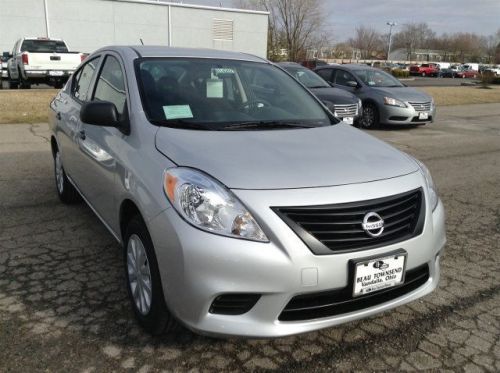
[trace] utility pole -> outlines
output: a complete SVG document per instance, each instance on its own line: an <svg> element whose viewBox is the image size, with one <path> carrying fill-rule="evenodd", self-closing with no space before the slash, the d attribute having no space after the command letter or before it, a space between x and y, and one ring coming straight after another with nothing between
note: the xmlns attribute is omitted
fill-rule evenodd
<svg viewBox="0 0 500 373"><path fill-rule="evenodd" d="M389 60L390 50L391 52L392 36L392 28L398 25L397 24L397 23L392 21L388 21L386 24L390 27L389 36L389 42L387 56L387 61Z"/></svg>

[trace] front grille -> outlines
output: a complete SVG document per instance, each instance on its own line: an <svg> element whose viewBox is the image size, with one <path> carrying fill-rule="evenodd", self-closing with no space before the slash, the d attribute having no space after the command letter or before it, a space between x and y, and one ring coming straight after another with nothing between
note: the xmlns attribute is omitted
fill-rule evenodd
<svg viewBox="0 0 500 373"><path fill-rule="evenodd" d="M426 264L411 270L407 270L405 277L405 282L397 287L384 289L373 293L353 298L352 293L353 286L352 283L343 289L299 295L292 298L280 315L279 321L293 321L308 320L334 316L356 311L381 304L392 300L402 296L418 288L427 282L429 278L429 266Z"/></svg>
<svg viewBox="0 0 500 373"><path fill-rule="evenodd" d="M209 312L214 314L233 315L240 315L250 311L260 298L262 296L259 294L239 293L233 293L231 294L224 294L216 297L210 307Z"/></svg>
<svg viewBox="0 0 500 373"><path fill-rule="evenodd" d="M427 112L431 111L431 102L409 102L410 105L418 112Z"/></svg>
<svg viewBox="0 0 500 373"><path fill-rule="evenodd" d="M334 109L337 116L341 118L348 117L353 117L358 115L358 106L357 104L354 104L350 105L334 105Z"/></svg>
<svg viewBox="0 0 500 373"><path fill-rule="evenodd" d="M272 208L305 243L314 254L321 255L343 252L354 251L377 247L402 241L422 233L425 212L422 189L420 188L415 190L401 194L383 198L351 203L300 207L278 207ZM363 229L362 224L364 217L371 212L376 212L384 221L384 229L381 235L377 237L372 237Z"/></svg>

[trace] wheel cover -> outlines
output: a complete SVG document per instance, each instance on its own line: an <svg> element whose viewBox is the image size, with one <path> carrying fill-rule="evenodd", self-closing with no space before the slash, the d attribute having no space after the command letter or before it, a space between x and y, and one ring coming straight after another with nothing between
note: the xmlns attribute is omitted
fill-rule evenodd
<svg viewBox="0 0 500 373"><path fill-rule="evenodd" d="M152 297L152 284L150 267L145 248L141 240L137 235L133 234L129 239L127 247L127 268L129 284L133 300L137 310L143 315L147 315L151 309Z"/></svg>
<svg viewBox="0 0 500 373"><path fill-rule="evenodd" d="M64 190L64 174L61 160L60 153L58 152L56 153L55 162L55 169L56 183L58 191L62 194Z"/></svg>
<svg viewBox="0 0 500 373"><path fill-rule="evenodd" d="M366 106L363 110L363 123L365 127L372 127L375 121L375 112L373 108L369 106Z"/></svg>

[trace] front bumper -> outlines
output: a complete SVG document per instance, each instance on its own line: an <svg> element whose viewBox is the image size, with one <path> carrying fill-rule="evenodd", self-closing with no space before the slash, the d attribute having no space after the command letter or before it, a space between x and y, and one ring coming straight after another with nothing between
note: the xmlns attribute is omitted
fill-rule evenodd
<svg viewBox="0 0 500 373"><path fill-rule="evenodd" d="M379 105L379 117L380 123L384 124L397 125L406 125L423 124L430 123L434 122L436 115L436 109L435 105L431 105L430 110L426 111L417 111L414 107L407 103L407 107L403 108L395 106L385 105ZM427 119L420 119L419 116L420 113L427 113L428 117Z"/></svg>
<svg viewBox="0 0 500 373"><path fill-rule="evenodd" d="M416 172L402 177L369 183L331 187L265 191L239 190L233 191L248 208L261 225L269 239L270 243L261 243L224 237L204 232L193 227L180 218L172 208L167 209L148 223L157 256L166 301L171 312L187 327L202 334L225 336L266 337L277 337L307 332L367 317L422 297L435 289L439 279L439 258L446 241L444 223L444 212L441 201L433 213L426 202L426 218L422 234L407 241L367 250L329 255L314 255L298 236L271 210L269 206L290 206L340 203L379 198L410 190L426 184L420 173ZM407 271L427 263L429 267L429 278L422 286L399 297L374 306L335 316L299 321L278 321L279 316L290 300L298 294L315 293L349 286L348 260L381 255L403 248L407 253ZM209 313L210 306L217 296L229 293L256 293L262 295L253 308L241 315L225 315Z"/></svg>

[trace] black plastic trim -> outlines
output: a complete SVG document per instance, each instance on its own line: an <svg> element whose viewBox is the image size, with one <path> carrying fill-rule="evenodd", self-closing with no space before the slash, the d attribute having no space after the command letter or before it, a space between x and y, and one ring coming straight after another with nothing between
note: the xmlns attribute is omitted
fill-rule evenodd
<svg viewBox="0 0 500 373"><path fill-rule="evenodd" d="M330 255L340 253L353 252L386 246L407 240L417 236L421 234L423 230L425 219L425 196L422 187L399 194L376 199L366 200L349 203L326 205L288 207L270 207L299 237L315 255ZM420 202L419 215L413 231L409 234L404 235L391 240L384 239L383 234L380 238L380 240L369 244L358 245L354 247L339 249L329 248L307 230L287 215L283 210L291 209L304 210L310 209L325 210L346 209L363 207L367 205L386 203L392 200L398 199L408 195L416 194L418 191L420 194ZM369 237L367 234L367 241Z"/></svg>

